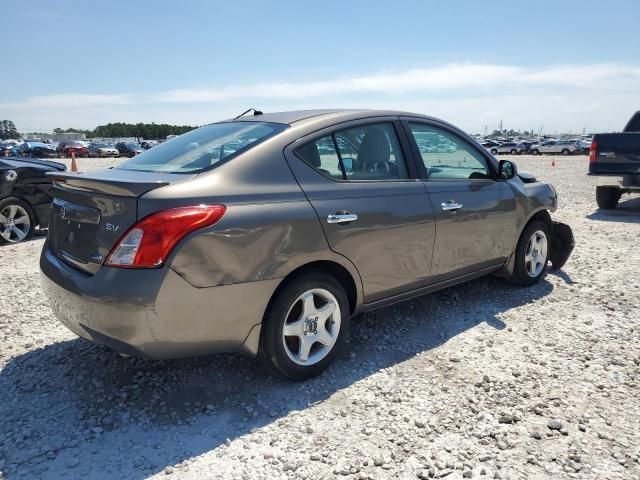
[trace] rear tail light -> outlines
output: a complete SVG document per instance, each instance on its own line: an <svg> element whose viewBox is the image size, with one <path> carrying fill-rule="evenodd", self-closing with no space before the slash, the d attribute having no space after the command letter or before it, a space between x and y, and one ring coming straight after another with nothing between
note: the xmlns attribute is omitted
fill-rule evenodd
<svg viewBox="0 0 640 480"><path fill-rule="evenodd" d="M590 163L592 163L596 162L597 154L597 144L595 140L593 140L590 146L589 155L589 159Z"/></svg>
<svg viewBox="0 0 640 480"><path fill-rule="evenodd" d="M202 205L169 209L154 213L142 219L132 226L119 240L107 258L105 264L109 266L128 268L153 268L161 266L177 243L186 236L196 230L214 225L220 220L226 211L226 207L221 205L209 206Z"/></svg>

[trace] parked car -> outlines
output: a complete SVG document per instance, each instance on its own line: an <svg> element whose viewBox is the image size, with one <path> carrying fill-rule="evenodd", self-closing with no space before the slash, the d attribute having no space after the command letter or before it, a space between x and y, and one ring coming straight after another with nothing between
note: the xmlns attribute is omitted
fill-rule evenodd
<svg viewBox="0 0 640 480"><path fill-rule="evenodd" d="M11 143L0 142L0 157L2 157L11 156L16 154L15 149L15 144Z"/></svg>
<svg viewBox="0 0 640 480"><path fill-rule="evenodd" d="M25 157L44 158L57 158L57 153L55 148L48 144L39 142L33 142L29 141L21 144L14 148L14 153L19 156Z"/></svg>
<svg viewBox="0 0 640 480"><path fill-rule="evenodd" d="M169 358L235 350L261 358L272 373L298 381L320 373L336 358L353 315L495 272L520 285L531 285L543 279L549 261L559 269L573 248L570 227L553 221L549 213L557 208L557 195L552 186L527 175L519 175L513 161L498 161L460 129L431 117L390 111L319 110L255 115L203 126L105 171L56 175L51 229L41 255L42 283L58 320L78 335L126 354L154 358ZM421 152L415 138L438 137L435 143L455 145L453 152Z"/></svg>
<svg viewBox="0 0 640 480"><path fill-rule="evenodd" d="M11 157L0 158L0 243L17 243L29 238L38 225L42 228L46 228L49 223L51 208L50 190L52 186L51 178L45 174L49 172L62 172L67 168L62 164L54 162L41 160Z"/></svg>
<svg viewBox="0 0 640 480"><path fill-rule="evenodd" d="M546 153L556 154L569 155L576 152L577 148L576 144L570 142L562 141L550 140L538 144L532 145L530 152L534 155L538 155Z"/></svg>
<svg viewBox="0 0 640 480"><path fill-rule="evenodd" d="M121 156L128 157L130 158L141 153L145 151L138 143L132 142L119 142L115 146Z"/></svg>
<svg viewBox="0 0 640 480"><path fill-rule="evenodd" d="M140 143L140 146L145 150L147 150L154 147L154 146L158 145L158 142L153 140L145 140Z"/></svg>
<svg viewBox="0 0 640 480"><path fill-rule="evenodd" d="M500 143L492 140L488 140L481 143L482 146L489 151L491 151L491 148L494 147L501 145Z"/></svg>
<svg viewBox="0 0 640 480"><path fill-rule="evenodd" d="M589 175L591 183L596 186L596 202L600 209L613 209L617 206L622 194L636 192L640 192L640 110L634 114L625 127L622 133L596 134L592 140L589 157Z"/></svg>
<svg viewBox="0 0 640 480"><path fill-rule="evenodd" d="M118 150L114 145L106 143L91 143L88 147L88 156L101 158L102 157L119 157L120 154Z"/></svg>
<svg viewBox="0 0 640 480"><path fill-rule="evenodd" d="M522 144L509 142L492 147L490 151L493 155L502 154L509 154L514 155L522 153L524 151L524 147Z"/></svg>
<svg viewBox="0 0 640 480"><path fill-rule="evenodd" d="M69 157L73 154L77 157L88 157L88 149L82 144L76 141L64 141L66 142L61 142L56 146L57 153L59 157Z"/></svg>

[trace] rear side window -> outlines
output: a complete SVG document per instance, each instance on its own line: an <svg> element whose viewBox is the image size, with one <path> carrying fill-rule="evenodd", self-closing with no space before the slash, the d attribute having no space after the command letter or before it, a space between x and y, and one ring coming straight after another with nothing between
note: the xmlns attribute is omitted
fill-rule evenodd
<svg viewBox="0 0 640 480"><path fill-rule="evenodd" d="M117 169L153 172L176 173L197 173L208 170L238 154L248 150L263 141L283 131L288 127L282 124L262 122L226 122L204 126L170 140L159 145L118 165Z"/></svg>
<svg viewBox="0 0 640 480"><path fill-rule="evenodd" d="M350 181L367 180L396 180L409 178L406 164L393 123L384 122L341 130L296 148L295 153L307 163L322 174L331 178Z"/></svg>

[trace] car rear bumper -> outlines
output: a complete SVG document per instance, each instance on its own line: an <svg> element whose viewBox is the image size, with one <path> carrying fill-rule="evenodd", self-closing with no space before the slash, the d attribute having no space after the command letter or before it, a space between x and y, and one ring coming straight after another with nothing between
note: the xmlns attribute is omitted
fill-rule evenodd
<svg viewBox="0 0 640 480"><path fill-rule="evenodd" d="M612 175L606 174L588 174L591 185L596 186L607 186L625 188L640 188L640 175L636 174L616 174Z"/></svg>
<svg viewBox="0 0 640 480"><path fill-rule="evenodd" d="M157 359L175 358L216 353L237 351L250 355L257 354L261 320L270 298L280 279L242 283L206 288L195 288L167 266L157 269L126 269L103 267L94 275L88 275L69 266L61 260L45 244L40 261L42 285L54 313L59 320L76 335L128 355Z"/></svg>

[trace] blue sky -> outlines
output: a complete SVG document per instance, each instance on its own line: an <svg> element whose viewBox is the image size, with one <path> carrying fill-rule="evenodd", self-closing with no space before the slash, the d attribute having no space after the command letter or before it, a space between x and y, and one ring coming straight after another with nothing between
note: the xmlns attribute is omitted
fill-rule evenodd
<svg viewBox="0 0 640 480"><path fill-rule="evenodd" d="M528 3L491 1L272 1L124 1L92 2L72 0L2 0L3 36L5 51L0 88L0 117L12 119L21 131L74 127L90 128L112 121L149 121L186 124L203 124L236 114L253 105L266 111L319 107L392 108L434 114L473 132L495 128L501 119L506 127L528 129L543 126L545 131L620 129L632 112L640 107L640 1L541 1Z"/></svg>

